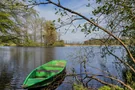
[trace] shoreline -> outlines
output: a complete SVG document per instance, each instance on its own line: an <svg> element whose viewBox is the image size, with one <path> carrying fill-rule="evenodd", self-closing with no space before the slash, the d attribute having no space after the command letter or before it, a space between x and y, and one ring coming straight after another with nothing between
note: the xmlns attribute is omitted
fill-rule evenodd
<svg viewBox="0 0 135 90"><path fill-rule="evenodd" d="M74 46L123 46L121 45L66 45L63 47Z"/></svg>
<svg viewBox="0 0 135 90"><path fill-rule="evenodd" d="M84 44L76 45L66 44L63 46L47 46L49 47L41 46L27 46L15 45L0 45L0 47L5 47L3 46L8 47L42 47L46 48L55 47L65 47L78 46L123 46L121 45L82 45ZM128 46L127 44L126 46Z"/></svg>

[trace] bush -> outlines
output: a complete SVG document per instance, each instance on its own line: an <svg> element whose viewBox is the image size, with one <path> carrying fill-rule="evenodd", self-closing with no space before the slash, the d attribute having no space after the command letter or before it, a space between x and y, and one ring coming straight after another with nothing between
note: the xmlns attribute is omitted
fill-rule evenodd
<svg viewBox="0 0 135 90"><path fill-rule="evenodd" d="M86 88L82 85L78 84L74 84L73 87L74 90L89 90Z"/></svg>
<svg viewBox="0 0 135 90"><path fill-rule="evenodd" d="M64 42L65 41L62 40L54 42L53 46L64 46Z"/></svg>
<svg viewBox="0 0 135 90"><path fill-rule="evenodd" d="M111 87L107 86L103 86L98 89L99 90L124 90L124 89L118 86L116 86L116 88Z"/></svg>
<svg viewBox="0 0 135 90"><path fill-rule="evenodd" d="M110 90L112 89L108 86L103 86L98 89L99 90Z"/></svg>

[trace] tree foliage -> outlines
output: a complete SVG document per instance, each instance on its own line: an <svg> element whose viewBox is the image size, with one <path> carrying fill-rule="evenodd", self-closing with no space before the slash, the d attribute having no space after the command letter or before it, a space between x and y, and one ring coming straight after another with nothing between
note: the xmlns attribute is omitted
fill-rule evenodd
<svg viewBox="0 0 135 90"><path fill-rule="evenodd" d="M126 1L124 0L98 0L100 1L96 0L99 2L100 2L100 6L96 7L98 8L94 10L93 13L94 15L101 16L101 15L105 17L103 18L105 21L107 25L105 26L109 29L112 30L115 34L118 33L120 34L118 34L120 38L129 38L131 41L129 45L133 44L131 45L135 44L134 39L135 41L135 1L133 0Z"/></svg>
<svg viewBox="0 0 135 90"><path fill-rule="evenodd" d="M48 47L49 44L49 46L54 44L56 42L57 38L57 34L55 26L53 22L51 21L46 21L44 27L44 35L45 43Z"/></svg>
<svg viewBox="0 0 135 90"><path fill-rule="evenodd" d="M22 31L21 30L23 27L23 23L27 16L29 16L36 13L34 9L30 8L27 8L27 9L23 7L25 4L25 2L24 1L12 0L1 0L0 3L0 32L1 32L0 36L3 37L7 37L7 39L1 38L1 42L4 42L8 40L12 41L17 43L16 40L20 40L21 35ZM10 38L11 36L12 38L12 39Z"/></svg>
<svg viewBox="0 0 135 90"><path fill-rule="evenodd" d="M106 27L110 29L115 34L117 33L119 37L124 39L128 39L128 42L130 43L126 44L130 47L128 47L134 58L135 58L134 54L135 52L135 46L134 48L135 42L135 1L133 0L102 0L100 1L101 5L102 6L96 7L98 8L93 11L93 14L98 16L103 15L105 20L107 24ZM135 73L135 72L134 72L127 67L123 74L124 74L124 78L127 84L131 84L129 85L133 88L135 88L135 87L134 83L135 84L134 80L135 82L135 76L134 78ZM127 60L125 60L134 70L135 68L135 64L132 60L128 54L127 56Z"/></svg>

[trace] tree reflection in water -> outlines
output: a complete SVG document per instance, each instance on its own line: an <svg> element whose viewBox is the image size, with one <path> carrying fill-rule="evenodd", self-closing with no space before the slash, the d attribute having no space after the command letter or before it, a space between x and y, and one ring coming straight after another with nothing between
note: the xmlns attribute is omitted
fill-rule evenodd
<svg viewBox="0 0 135 90"><path fill-rule="evenodd" d="M5 66L1 67L0 74L0 90L4 90L6 87L10 88L10 83L11 85L10 81L11 83L13 76L13 74L10 70L9 72L7 65L3 65Z"/></svg>

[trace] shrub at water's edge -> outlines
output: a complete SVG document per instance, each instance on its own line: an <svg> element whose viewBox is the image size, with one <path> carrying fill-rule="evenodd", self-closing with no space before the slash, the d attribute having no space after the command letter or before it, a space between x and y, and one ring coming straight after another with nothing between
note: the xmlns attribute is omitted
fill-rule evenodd
<svg viewBox="0 0 135 90"><path fill-rule="evenodd" d="M102 87L98 88L98 90L127 90L122 88L118 86L117 85L114 89L114 87L104 86L100 86ZM74 90L88 90L89 89L85 87L81 84L74 84L73 87ZM94 89L92 89L92 88L90 90L96 90Z"/></svg>
<svg viewBox="0 0 135 90"><path fill-rule="evenodd" d="M82 84L74 84L73 87L74 90L89 90L82 85Z"/></svg>
<svg viewBox="0 0 135 90"><path fill-rule="evenodd" d="M53 46L64 46L64 40L62 40L54 42Z"/></svg>
<svg viewBox="0 0 135 90"><path fill-rule="evenodd" d="M116 86L116 88L111 87L107 86L103 86L98 89L99 90L124 90L124 89L118 86Z"/></svg>
<svg viewBox="0 0 135 90"><path fill-rule="evenodd" d="M125 81L126 84L131 86L131 87L135 89L135 74L131 69L127 67L128 68L124 68L126 69L122 71L124 72L121 73L123 73L123 77ZM128 54L126 57L126 63L128 63L134 70L135 68L135 64L134 63L129 56ZM132 54L135 59L135 46L129 46L130 51Z"/></svg>

